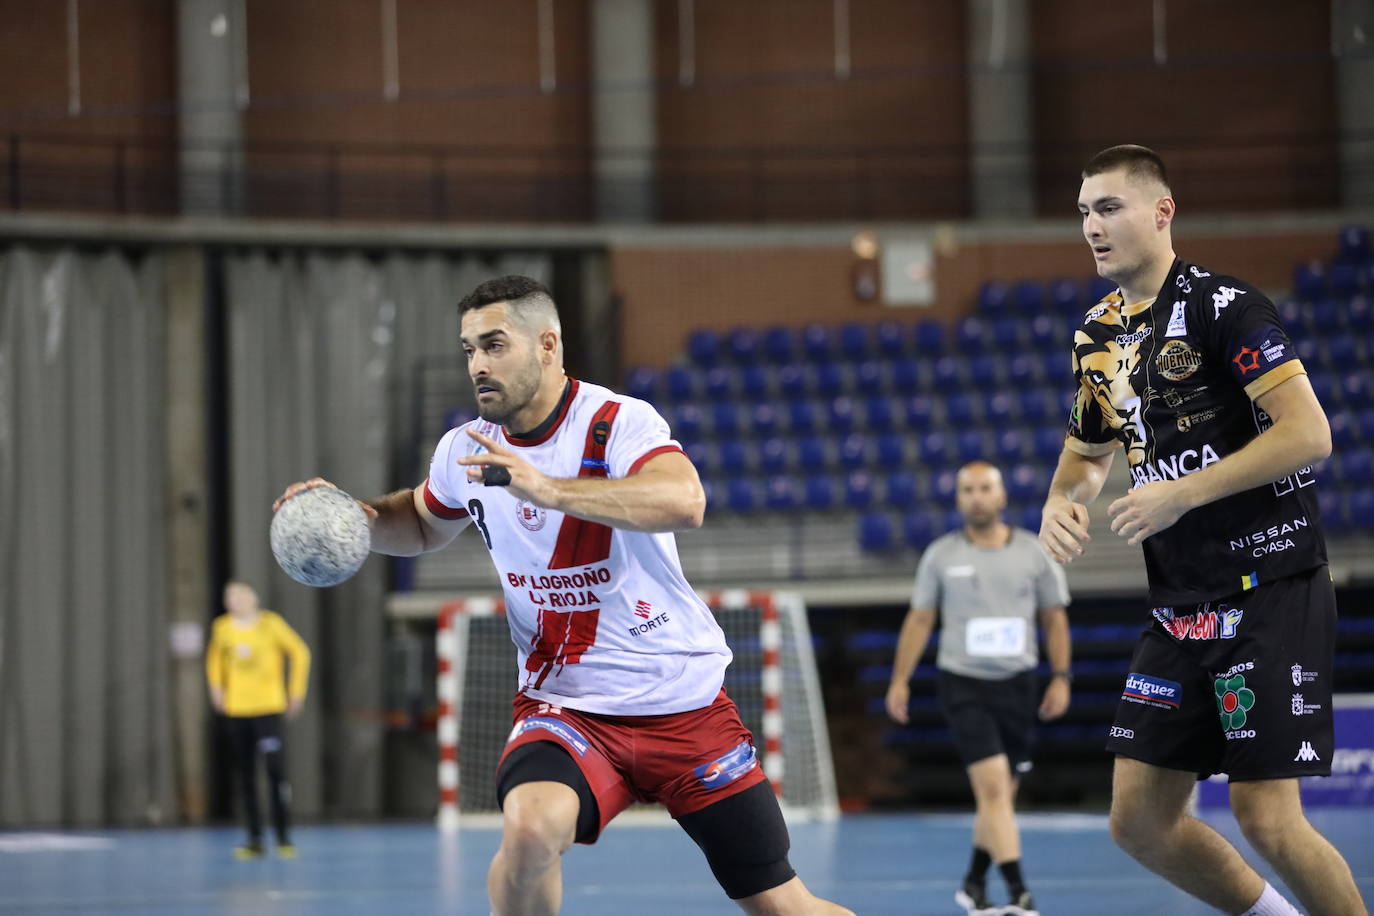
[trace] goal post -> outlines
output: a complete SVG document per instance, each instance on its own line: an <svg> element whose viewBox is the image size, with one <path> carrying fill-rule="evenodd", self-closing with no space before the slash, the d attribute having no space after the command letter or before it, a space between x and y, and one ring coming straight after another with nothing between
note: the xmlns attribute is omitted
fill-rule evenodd
<svg viewBox="0 0 1374 916"><path fill-rule="evenodd" d="M795 593L732 590L701 594L720 624L735 657L725 674L725 690L738 706L744 724L752 733L768 776L789 819L830 820L838 815L832 759L818 676L804 602ZM471 598L445 603L438 611L436 638L439 828L455 829L462 815L497 813L493 776L511 726L511 701L517 685L517 656L505 619L503 602L495 598Z"/></svg>

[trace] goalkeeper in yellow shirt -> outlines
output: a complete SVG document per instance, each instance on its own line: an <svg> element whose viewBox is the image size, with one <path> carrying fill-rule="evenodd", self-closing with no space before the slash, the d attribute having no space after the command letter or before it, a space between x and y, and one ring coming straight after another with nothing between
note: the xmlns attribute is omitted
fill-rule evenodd
<svg viewBox="0 0 1374 916"><path fill-rule="evenodd" d="M257 793L257 757L261 753L267 770L278 854L287 859L296 856L289 837L289 810L290 787L286 780L282 720L283 714L294 716L304 704L311 654L303 639L275 612L260 608L258 595L249 584L232 580L225 585L223 600L226 613L214 619L206 667L211 699L216 711L227 717L240 782L248 830L248 842L234 851L240 859L257 858L263 854L262 830ZM289 658L289 689L286 664Z"/></svg>

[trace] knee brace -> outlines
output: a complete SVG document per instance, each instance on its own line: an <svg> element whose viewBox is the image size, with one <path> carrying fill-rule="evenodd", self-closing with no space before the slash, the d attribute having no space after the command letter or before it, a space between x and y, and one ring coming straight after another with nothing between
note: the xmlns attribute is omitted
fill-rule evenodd
<svg viewBox="0 0 1374 916"><path fill-rule="evenodd" d="M788 860L790 841L786 825L771 784L763 782L702 809L680 817L677 821L702 850L715 877L728 896L736 901L779 886L796 875Z"/></svg>

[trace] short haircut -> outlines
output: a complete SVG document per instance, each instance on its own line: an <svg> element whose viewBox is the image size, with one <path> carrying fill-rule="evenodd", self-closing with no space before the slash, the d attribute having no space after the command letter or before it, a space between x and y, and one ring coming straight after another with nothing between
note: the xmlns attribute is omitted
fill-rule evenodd
<svg viewBox="0 0 1374 916"><path fill-rule="evenodd" d="M507 275L483 282L457 304L460 320L467 313L492 304L503 303L508 304L510 316L533 332L548 327L561 331L561 326L556 305L548 288L535 279L519 275Z"/></svg>
<svg viewBox="0 0 1374 916"><path fill-rule="evenodd" d="M1111 147L1099 152L1090 159L1082 171L1082 178L1086 179L1096 175L1120 169L1125 170L1130 178L1158 182L1168 191L1169 185L1166 169L1162 158L1155 152L1147 147L1131 144L1124 144Z"/></svg>

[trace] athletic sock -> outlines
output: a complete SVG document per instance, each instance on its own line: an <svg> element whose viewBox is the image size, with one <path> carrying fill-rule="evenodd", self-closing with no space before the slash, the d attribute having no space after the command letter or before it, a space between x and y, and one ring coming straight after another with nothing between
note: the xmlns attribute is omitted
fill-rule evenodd
<svg viewBox="0 0 1374 916"><path fill-rule="evenodd" d="M965 883L981 884L985 882L987 872L991 864L991 856L987 851L975 845L969 868L965 878Z"/></svg>
<svg viewBox="0 0 1374 916"><path fill-rule="evenodd" d="M1010 894L1013 899L1017 897L1026 889L1021 872L1019 859L999 864L999 869L1007 885Z"/></svg>
<svg viewBox="0 0 1374 916"><path fill-rule="evenodd" d="M1237 916L1301 916L1300 912L1270 884L1266 882L1263 892L1256 902L1248 909Z"/></svg>

